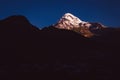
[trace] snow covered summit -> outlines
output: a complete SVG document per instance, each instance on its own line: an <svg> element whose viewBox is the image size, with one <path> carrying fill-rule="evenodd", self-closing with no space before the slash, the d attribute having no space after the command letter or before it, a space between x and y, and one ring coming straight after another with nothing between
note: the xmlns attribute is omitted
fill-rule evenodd
<svg viewBox="0 0 120 80"><path fill-rule="evenodd" d="M90 37L96 34L93 33L93 30L95 33L95 30L100 30L106 27L103 27L105 26L100 23L94 23L96 22L92 23L94 22L89 22L83 21L77 17L70 13L67 13L63 15L61 19L60 19L56 25L53 26L60 29L65 29L74 31L81 34L82 35L86 37Z"/></svg>
<svg viewBox="0 0 120 80"><path fill-rule="evenodd" d="M79 26L79 24L83 24L88 22L83 21L77 17L71 14L72 13L67 13L63 15L62 18L61 18L56 26L57 28L66 29L78 28Z"/></svg>
<svg viewBox="0 0 120 80"><path fill-rule="evenodd" d="M70 13L66 13L61 19L62 20L69 21L71 23L69 24L76 25L80 25L78 24L83 23L85 22L79 19L79 18L75 16Z"/></svg>

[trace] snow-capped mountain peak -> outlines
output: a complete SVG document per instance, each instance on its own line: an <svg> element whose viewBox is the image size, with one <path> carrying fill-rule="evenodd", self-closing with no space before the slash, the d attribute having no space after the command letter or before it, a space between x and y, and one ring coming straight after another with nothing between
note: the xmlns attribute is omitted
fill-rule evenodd
<svg viewBox="0 0 120 80"><path fill-rule="evenodd" d="M65 29L74 31L81 34L82 35L86 37L90 37L94 35L96 35L92 32L96 30L100 30L104 28L105 28L105 26L99 23L95 23L82 21L82 20L70 13L67 13L63 15L61 19L60 19L56 25L53 26L60 29Z"/></svg>
<svg viewBox="0 0 120 80"><path fill-rule="evenodd" d="M55 27L59 28L66 29L78 28L80 23L81 24L88 23L84 21L83 21L77 17L70 13L66 13L66 15L65 13L59 21L57 26Z"/></svg>
<svg viewBox="0 0 120 80"><path fill-rule="evenodd" d="M83 22L83 21L79 19L79 18L75 16L70 13L66 13L62 18L63 21L63 19L67 21L68 21L73 25L80 25L78 24Z"/></svg>

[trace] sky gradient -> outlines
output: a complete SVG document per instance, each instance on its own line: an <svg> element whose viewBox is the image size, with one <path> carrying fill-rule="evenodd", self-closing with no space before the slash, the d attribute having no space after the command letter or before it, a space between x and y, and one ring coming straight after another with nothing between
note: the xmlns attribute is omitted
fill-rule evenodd
<svg viewBox="0 0 120 80"><path fill-rule="evenodd" d="M120 27L120 0L0 0L0 20L12 15L22 15L26 16L31 23L36 26L41 28L44 27L51 25L55 23L60 19L62 15L69 12L78 17L82 20L85 21L94 22L98 22L102 23L107 26L111 26Z"/></svg>

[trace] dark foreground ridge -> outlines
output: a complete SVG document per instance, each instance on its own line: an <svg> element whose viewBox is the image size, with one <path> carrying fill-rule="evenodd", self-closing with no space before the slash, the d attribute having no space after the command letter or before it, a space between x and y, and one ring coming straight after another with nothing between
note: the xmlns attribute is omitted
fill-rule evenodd
<svg viewBox="0 0 120 80"><path fill-rule="evenodd" d="M108 28L106 28L101 31L96 31L100 34L98 35L90 38L86 38L79 34L70 30L58 29L53 26L47 27L40 30L36 27L29 23L29 21L23 16L13 16L1 21L0 22L0 76L1 80L5 79L14 80L12 79L19 80L38 80L36 79L43 80L49 80L47 79L56 80L111 80L117 78L117 71L119 63L120 43L120 29ZM114 71L115 73L112 72Z"/></svg>

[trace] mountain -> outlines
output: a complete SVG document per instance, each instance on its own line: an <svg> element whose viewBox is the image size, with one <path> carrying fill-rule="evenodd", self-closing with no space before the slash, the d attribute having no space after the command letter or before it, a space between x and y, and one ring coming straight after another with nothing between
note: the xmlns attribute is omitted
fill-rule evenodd
<svg viewBox="0 0 120 80"><path fill-rule="evenodd" d="M0 20L0 76L1 80L6 79L25 80L32 79L36 80L39 79L44 80L48 79L59 80L109 80L116 79L120 76L117 76L119 71L118 72L119 67L118 67L120 59L119 60L119 56L120 50L119 52L120 44L120 29L118 28L114 28L104 27L102 24L82 21L78 18L72 15L67 13L60 20L56 25L53 25L48 27L44 27L44 28L40 30L36 27L31 24L30 23L24 16L12 16L3 20ZM91 36L85 36L86 34ZM82 30L86 30L84 31L82 33ZM93 34L92 36L90 35Z"/></svg>
<svg viewBox="0 0 120 80"><path fill-rule="evenodd" d="M71 30L76 32L79 33L85 37L91 37L95 35L97 35L92 31L99 30L106 28L105 26L99 23L87 22L81 20L77 17L73 15L70 13L66 13L66 14L62 16L62 17L55 26L56 28L63 29Z"/></svg>
<svg viewBox="0 0 120 80"><path fill-rule="evenodd" d="M38 31L39 29L31 24L30 23L25 16L19 15L13 15L15 16L11 16L5 19L0 21L0 26L3 26L1 27L0 28L0 32L5 30L5 32L8 28L9 31L15 32L13 31L20 32L31 32L29 31L33 32L34 31ZM10 31L10 29L11 29L11 30Z"/></svg>

